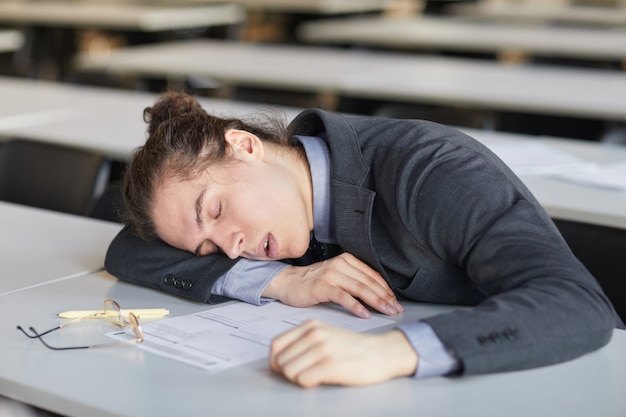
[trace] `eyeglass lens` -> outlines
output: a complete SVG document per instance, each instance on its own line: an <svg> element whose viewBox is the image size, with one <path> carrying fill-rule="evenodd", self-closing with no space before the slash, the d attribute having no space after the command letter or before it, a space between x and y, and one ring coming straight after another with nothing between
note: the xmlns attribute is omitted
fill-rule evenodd
<svg viewBox="0 0 626 417"><path fill-rule="evenodd" d="M118 303L110 299L106 299L103 304L103 308L105 316L110 322L120 327L126 327L129 323L126 319Z"/></svg>
<svg viewBox="0 0 626 417"><path fill-rule="evenodd" d="M139 342L143 341L143 333L139 324L138 319L135 314L131 313L128 314L128 320L125 316L124 313L118 303L110 299L105 299L103 306L104 313L108 320L119 327L124 327L129 326L137 338Z"/></svg>

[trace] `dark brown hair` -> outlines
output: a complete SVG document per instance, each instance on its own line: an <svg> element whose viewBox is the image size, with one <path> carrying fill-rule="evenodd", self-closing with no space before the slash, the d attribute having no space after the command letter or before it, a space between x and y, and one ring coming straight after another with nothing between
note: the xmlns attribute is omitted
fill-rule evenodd
<svg viewBox="0 0 626 417"><path fill-rule="evenodd" d="M130 226L137 235L147 240L157 237L152 217L154 195L158 185L165 179L175 178L182 180L191 178L205 168L228 159L227 147L224 137L225 132L229 129L245 130L256 135L262 140L286 146L294 146L284 120L266 115L261 119L246 122L236 118L222 118L207 114L193 96L178 92L165 92L153 106L145 109L143 117L148 126L148 137L144 145L136 149L124 176L122 191L123 201L122 221Z"/></svg>

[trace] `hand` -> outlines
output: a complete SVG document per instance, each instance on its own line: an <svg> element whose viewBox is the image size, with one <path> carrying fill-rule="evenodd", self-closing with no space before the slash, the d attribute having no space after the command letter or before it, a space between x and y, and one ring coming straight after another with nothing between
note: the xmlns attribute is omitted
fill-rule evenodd
<svg viewBox="0 0 626 417"><path fill-rule="evenodd" d="M358 298L371 307L384 314L393 315L401 313L403 309L383 277L376 271L354 256L348 253L344 253L336 257L317 263L302 267L289 267L280 272L265 289L262 296L279 300L285 304L296 307L306 307L325 302L334 302L344 307L356 315L363 318L369 318L372 314L355 298Z"/></svg>
<svg viewBox="0 0 626 417"><path fill-rule="evenodd" d="M271 369L284 376L289 380L304 387L311 387L326 384L357 386L379 383L396 377L412 375L417 368L418 356L401 331L397 330L382 334L356 333L328 325L319 321L311 320L275 338L271 345L270 362Z"/></svg>

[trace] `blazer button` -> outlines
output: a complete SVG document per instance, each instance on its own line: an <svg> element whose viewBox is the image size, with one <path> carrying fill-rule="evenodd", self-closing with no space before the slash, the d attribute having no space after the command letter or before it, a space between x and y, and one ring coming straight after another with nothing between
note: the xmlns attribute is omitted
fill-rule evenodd
<svg viewBox="0 0 626 417"><path fill-rule="evenodd" d="M187 280L183 280L182 288L186 290L189 290L193 285L193 283L191 281Z"/></svg>
<svg viewBox="0 0 626 417"><path fill-rule="evenodd" d="M174 281L174 276L170 274L167 274L164 278L164 283L167 285L172 285Z"/></svg>
<svg viewBox="0 0 626 417"><path fill-rule="evenodd" d="M178 288L182 288L183 284L183 280L179 279L175 279L173 282L174 287Z"/></svg>

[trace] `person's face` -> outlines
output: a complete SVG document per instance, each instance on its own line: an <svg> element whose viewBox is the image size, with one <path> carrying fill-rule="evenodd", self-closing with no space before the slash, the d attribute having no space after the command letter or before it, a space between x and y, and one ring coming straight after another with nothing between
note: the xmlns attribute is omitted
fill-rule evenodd
<svg viewBox="0 0 626 417"><path fill-rule="evenodd" d="M225 139L234 151L234 160L210 167L189 180L170 179L157 187L153 216L158 236L170 245L200 255L222 252L230 258L243 257L256 260L270 260L301 257L307 249L312 228L312 201L308 171L294 169L292 157L287 164L276 150L264 145L257 137L247 132L233 129L226 132ZM307 172L306 178L302 177L302 172Z"/></svg>

